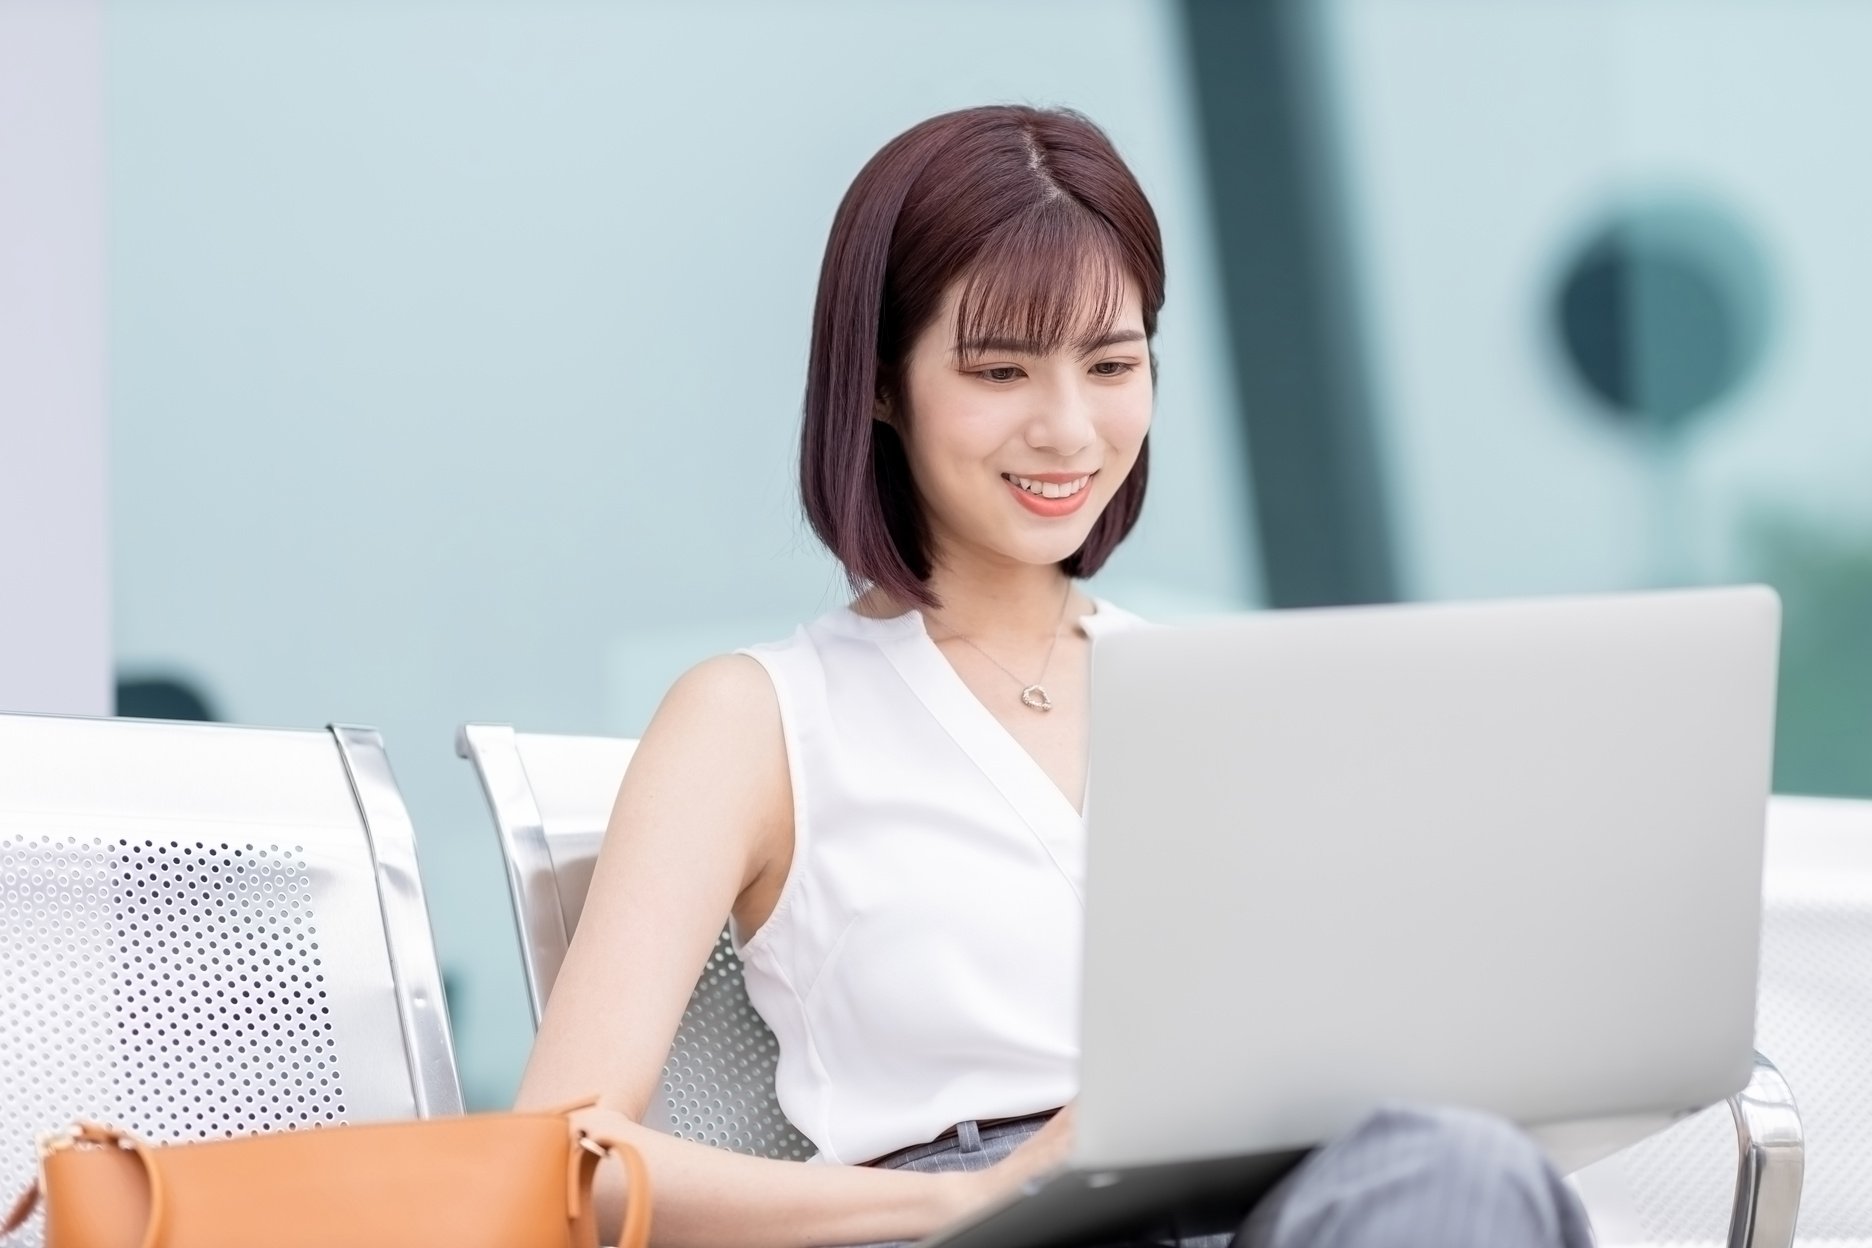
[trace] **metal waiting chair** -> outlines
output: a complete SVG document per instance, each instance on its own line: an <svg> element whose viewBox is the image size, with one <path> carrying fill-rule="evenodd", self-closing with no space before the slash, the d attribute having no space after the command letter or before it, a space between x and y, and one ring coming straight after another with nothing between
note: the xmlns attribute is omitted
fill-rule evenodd
<svg viewBox="0 0 1872 1248"><path fill-rule="evenodd" d="M457 736L457 752L473 763L490 806L507 869L536 1021L563 960L616 793L636 744L628 739L517 733L509 725L469 724ZM1767 1060L1759 1058L1749 1088L1684 1124L1594 1167L1601 1175L1617 1173L1620 1189L1631 1179L1663 1213L1660 1242L1728 1243L1729 1248L1787 1248L1801 1191L1801 1125L1786 1083ZM773 1101L772 1080L778 1045L746 999L738 961L724 934L691 1000L665 1073L663 1102L652 1110L652 1120L680 1135L769 1156L806 1156L811 1147L796 1136ZM1725 1111L1734 1123L1735 1142L1711 1150L1700 1133L1693 1148L1684 1138L1689 1132L1705 1133ZM1687 1239L1713 1220L1718 1231L1706 1240ZM1735 1174L1732 1192L1722 1190L1726 1174Z"/></svg>
<svg viewBox="0 0 1872 1248"><path fill-rule="evenodd" d="M296 731L171 722L0 714L0 1190L9 1200L35 1173L35 1137L82 1119L110 1122L157 1141L201 1139L336 1123L456 1114L463 1106L411 825L377 733L365 728ZM37 1219L18 1242L41 1242Z"/></svg>
<svg viewBox="0 0 1872 1248"><path fill-rule="evenodd" d="M1776 796L1768 805L1758 1043L1776 1061L1799 1102L1799 1128L1805 1139L1804 1183L1797 1170L1798 1227L1789 1226L1794 1242L1843 1248L1872 1248L1872 1031L1872 801ZM1628 1245L1767 1243L1768 1239L1737 1239L1723 1221L1721 1167L1735 1155L1729 1126L1720 1110L1707 1110L1581 1173L1582 1187L1608 1214L1599 1227L1604 1248Z"/></svg>
<svg viewBox="0 0 1872 1248"><path fill-rule="evenodd" d="M493 816L507 872L534 1019L539 1020L577 923L617 791L637 742L629 739L518 733L506 725L468 724L457 735L457 752L473 764ZM772 1093L779 1045L746 996L739 960L725 928L701 973L677 1032L657 1096L645 1116L646 1124L680 1137L759 1156L805 1161L815 1150L785 1118Z"/></svg>

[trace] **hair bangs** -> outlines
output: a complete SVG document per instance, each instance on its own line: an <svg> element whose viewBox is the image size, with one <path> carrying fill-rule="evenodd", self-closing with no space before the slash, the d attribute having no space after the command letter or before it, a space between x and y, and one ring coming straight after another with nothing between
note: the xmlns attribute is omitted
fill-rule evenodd
<svg viewBox="0 0 1872 1248"><path fill-rule="evenodd" d="M1086 355L1110 332L1122 308L1130 275L1120 241L1107 223L1065 197L1055 195L1005 223L986 239L964 274L957 302L955 352L965 362L998 350L1045 356L1067 346Z"/></svg>

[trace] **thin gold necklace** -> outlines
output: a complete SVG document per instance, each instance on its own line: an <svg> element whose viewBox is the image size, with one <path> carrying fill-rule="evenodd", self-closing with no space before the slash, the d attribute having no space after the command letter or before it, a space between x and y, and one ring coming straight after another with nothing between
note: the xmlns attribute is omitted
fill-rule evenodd
<svg viewBox="0 0 1872 1248"><path fill-rule="evenodd" d="M1059 639L1060 631L1071 596L1072 585L1069 578L1056 623L1052 640L1038 677L1032 682L1027 682L996 659L972 640L958 632L950 631L950 636L965 643L1022 687L1019 696L1022 705L1039 712L1051 711L1054 705L1042 683L1044 680Z"/></svg>

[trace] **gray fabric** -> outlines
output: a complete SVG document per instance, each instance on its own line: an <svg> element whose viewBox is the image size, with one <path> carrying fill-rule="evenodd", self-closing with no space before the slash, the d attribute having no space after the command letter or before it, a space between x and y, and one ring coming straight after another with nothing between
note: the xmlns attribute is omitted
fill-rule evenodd
<svg viewBox="0 0 1872 1248"><path fill-rule="evenodd" d="M1392 1107L1375 1112L1353 1131L1318 1149L1252 1210L1235 1242L1237 1248L1546 1248L1592 1248L1590 1222L1574 1194L1528 1136L1504 1120L1478 1112Z"/></svg>
<svg viewBox="0 0 1872 1248"><path fill-rule="evenodd" d="M1351 1132L1319 1148L1257 1204L1237 1234L1138 1241L1182 1248L1504 1248L1592 1248L1592 1234L1584 1209L1527 1135L1498 1118L1476 1112L1392 1107L1376 1112ZM977 1128L975 1123L961 1124L955 1136L895 1153L874 1165L926 1172L982 1170L1007 1156L1045 1121L1038 1118Z"/></svg>

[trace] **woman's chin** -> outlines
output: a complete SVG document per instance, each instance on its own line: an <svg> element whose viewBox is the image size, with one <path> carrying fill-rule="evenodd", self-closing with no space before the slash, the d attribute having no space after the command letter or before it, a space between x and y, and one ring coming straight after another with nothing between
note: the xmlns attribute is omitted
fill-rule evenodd
<svg viewBox="0 0 1872 1248"><path fill-rule="evenodd" d="M1037 566L1048 566L1060 564L1071 557L1083 546L1090 529L1089 525L1070 534L1024 535L1019 539L1008 542L1002 548L1007 556L1016 561Z"/></svg>
<svg viewBox="0 0 1872 1248"><path fill-rule="evenodd" d="M953 544L937 539L937 547L959 553L965 549L993 561L1042 567L1055 566L1070 558L1082 548L1099 514L1099 510L1089 508L1071 518L1070 524L1057 520L1021 519L1012 525L980 526Z"/></svg>

